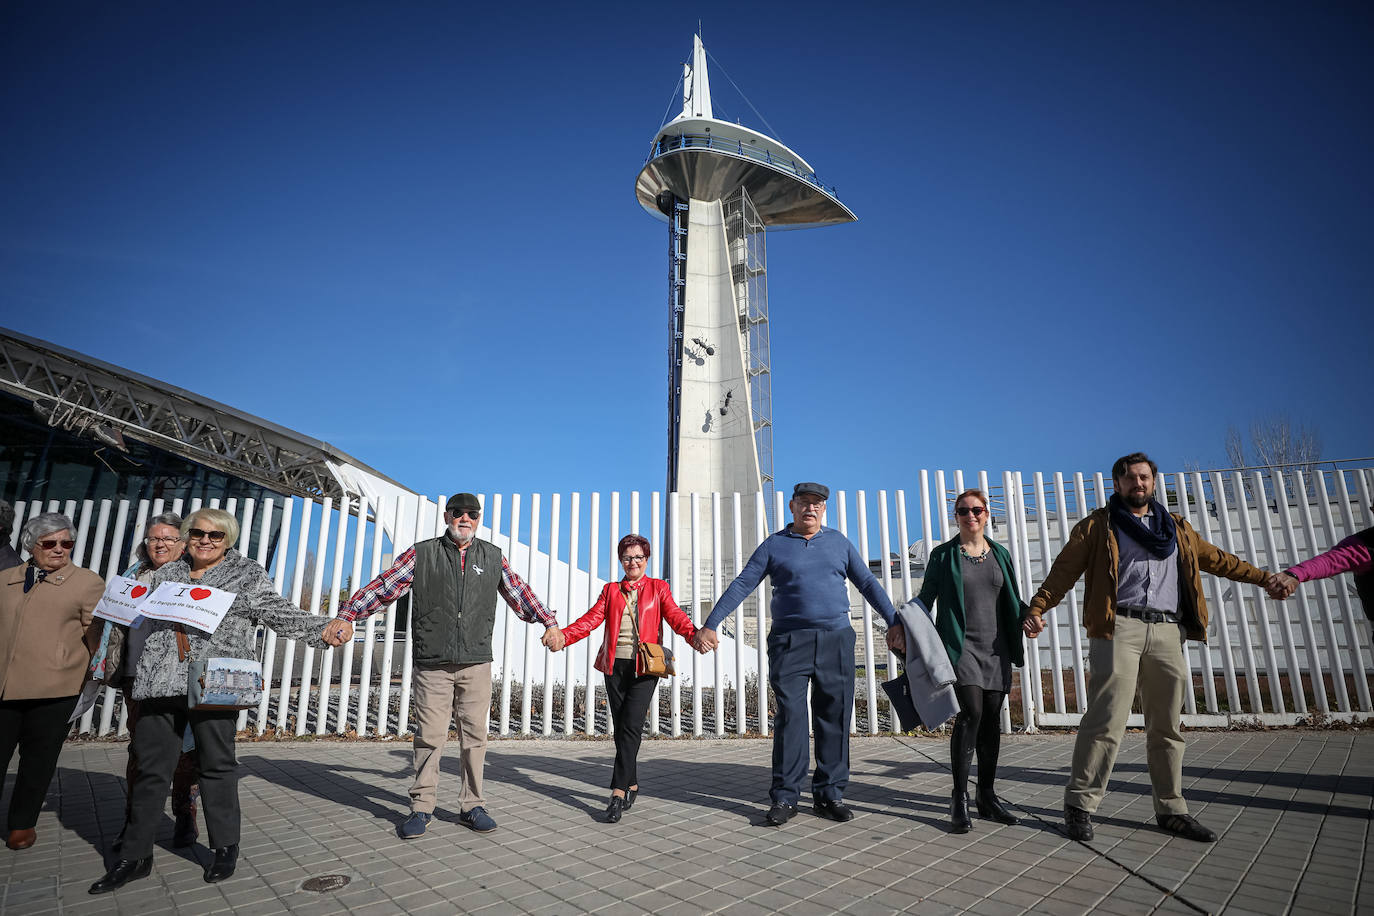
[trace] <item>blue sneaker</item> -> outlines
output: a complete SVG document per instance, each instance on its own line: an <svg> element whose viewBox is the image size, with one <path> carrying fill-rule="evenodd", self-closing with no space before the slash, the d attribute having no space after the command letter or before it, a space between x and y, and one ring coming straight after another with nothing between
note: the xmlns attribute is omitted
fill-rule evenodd
<svg viewBox="0 0 1374 916"><path fill-rule="evenodd" d="M425 835L428 824L432 818L431 814L417 811L411 813L408 818L397 827L397 835L403 839L413 839Z"/></svg>
<svg viewBox="0 0 1374 916"><path fill-rule="evenodd" d="M489 816L483 807L479 806L460 813L458 819L459 823L477 832L483 833L495 830L497 826L496 822Z"/></svg>

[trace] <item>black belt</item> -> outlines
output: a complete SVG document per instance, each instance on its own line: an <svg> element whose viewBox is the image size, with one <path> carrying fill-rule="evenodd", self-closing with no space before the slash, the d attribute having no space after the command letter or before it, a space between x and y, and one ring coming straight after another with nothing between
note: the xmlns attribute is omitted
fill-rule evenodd
<svg viewBox="0 0 1374 916"><path fill-rule="evenodd" d="M1139 606L1119 605L1117 609L1118 615L1125 616L1141 620L1148 623L1179 623L1177 613L1157 610Z"/></svg>

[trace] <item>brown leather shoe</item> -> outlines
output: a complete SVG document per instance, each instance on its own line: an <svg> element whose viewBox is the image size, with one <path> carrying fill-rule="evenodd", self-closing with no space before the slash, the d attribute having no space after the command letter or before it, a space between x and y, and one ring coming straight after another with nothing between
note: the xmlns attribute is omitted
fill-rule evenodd
<svg viewBox="0 0 1374 916"><path fill-rule="evenodd" d="M33 846L36 841L36 831L32 828L21 830L11 830L6 842L7 847L12 850L22 850Z"/></svg>

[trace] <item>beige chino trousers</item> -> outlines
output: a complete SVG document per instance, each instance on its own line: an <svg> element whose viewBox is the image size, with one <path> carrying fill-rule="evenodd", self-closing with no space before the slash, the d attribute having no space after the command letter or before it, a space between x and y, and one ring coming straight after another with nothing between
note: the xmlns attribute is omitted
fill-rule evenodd
<svg viewBox="0 0 1374 916"><path fill-rule="evenodd" d="M465 812L483 804L483 775L491 697L491 662L426 668L416 667L413 672L413 696L416 720L413 748L414 782L410 790L412 811L432 814L436 805L436 792L443 748L447 740L450 721L456 718L460 751L460 810Z"/></svg>
<svg viewBox="0 0 1374 916"><path fill-rule="evenodd" d="M1182 795L1182 765L1185 743L1179 726L1188 673L1182 650L1182 629L1174 623L1147 623L1138 619L1117 615L1112 639L1091 638L1089 652L1090 673L1086 711L1079 727L1072 762L1072 772L1065 793L1065 805L1095 813L1103 799L1126 726L1134 697L1139 692L1146 728L1147 760L1156 814L1187 814L1187 807Z"/></svg>

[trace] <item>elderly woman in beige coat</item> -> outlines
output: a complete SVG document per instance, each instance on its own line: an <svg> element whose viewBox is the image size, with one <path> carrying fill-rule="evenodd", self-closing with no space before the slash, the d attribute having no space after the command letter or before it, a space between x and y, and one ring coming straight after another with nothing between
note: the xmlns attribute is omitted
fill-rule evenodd
<svg viewBox="0 0 1374 916"><path fill-rule="evenodd" d="M27 563L0 572L0 772L6 771L17 747L20 759L7 816L7 847L24 850L36 842L35 825L50 783L91 656L90 642L98 637L99 628L92 628L93 610L103 595L105 584L97 574L72 564L73 526L67 516L46 512L29 521L21 532L21 547L32 554Z"/></svg>

